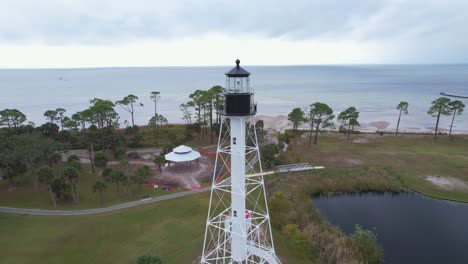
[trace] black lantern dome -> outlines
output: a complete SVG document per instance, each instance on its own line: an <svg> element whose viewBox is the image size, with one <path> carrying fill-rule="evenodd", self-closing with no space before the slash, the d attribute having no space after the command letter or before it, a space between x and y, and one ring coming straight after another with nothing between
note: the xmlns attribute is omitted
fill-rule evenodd
<svg viewBox="0 0 468 264"><path fill-rule="evenodd" d="M254 95L253 90L250 86L250 82L249 77L251 73L240 67L240 61L238 58L236 61L236 66L225 74L226 75L225 104L225 110L224 114L227 116L250 116L256 114L256 105L254 102Z"/></svg>

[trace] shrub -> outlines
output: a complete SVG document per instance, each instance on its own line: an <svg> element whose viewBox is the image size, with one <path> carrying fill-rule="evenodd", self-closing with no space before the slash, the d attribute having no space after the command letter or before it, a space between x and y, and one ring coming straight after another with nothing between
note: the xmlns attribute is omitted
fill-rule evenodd
<svg viewBox="0 0 468 264"><path fill-rule="evenodd" d="M149 255L142 255L144 256L140 256L137 261L137 264L162 264L162 262L159 256Z"/></svg>
<svg viewBox="0 0 468 264"><path fill-rule="evenodd" d="M266 168L270 168L274 166L279 165L280 161L279 160L276 156L278 154L279 150L277 145L273 144L269 144L261 146L261 157L262 161Z"/></svg>
<svg viewBox="0 0 468 264"><path fill-rule="evenodd" d="M185 142L189 141L193 139L193 135L191 131L189 130L185 130L183 140L183 142Z"/></svg>
<svg viewBox="0 0 468 264"><path fill-rule="evenodd" d="M288 145L289 143L289 138L286 134L280 133L278 133L277 137L279 141L282 141L287 143Z"/></svg>
<svg viewBox="0 0 468 264"><path fill-rule="evenodd" d="M79 171L81 170L81 165L80 161L74 160L69 161L71 162L67 162L67 165L72 167Z"/></svg>
<svg viewBox="0 0 468 264"><path fill-rule="evenodd" d="M140 155L136 152L131 152L127 154L127 157L131 159L136 159L140 158Z"/></svg>
<svg viewBox="0 0 468 264"><path fill-rule="evenodd" d="M126 152L126 148L123 146L117 146L113 151L112 153L114 158L117 159L121 159L125 157Z"/></svg>
<svg viewBox="0 0 468 264"><path fill-rule="evenodd" d="M285 225L287 220L287 215L290 209L290 206L289 201L285 195L281 192L277 192L273 194L268 203L272 226L278 229L279 229Z"/></svg>
<svg viewBox="0 0 468 264"><path fill-rule="evenodd" d="M356 242L354 244L361 256L361 259L364 259L368 261L368 263L380 263L380 260L383 254L382 248L376 243L376 238L377 240L376 234L372 231L363 229L360 225L356 225L354 234L350 237Z"/></svg>
<svg viewBox="0 0 468 264"><path fill-rule="evenodd" d="M94 157L94 163L97 167L101 168L105 168L107 166L108 160L107 156L103 153L96 153Z"/></svg>
<svg viewBox="0 0 468 264"><path fill-rule="evenodd" d="M69 185L64 182L59 178L54 178L51 183L51 187L53 192L58 199L63 200L69 200L71 197L70 193L71 189Z"/></svg>
<svg viewBox="0 0 468 264"><path fill-rule="evenodd" d="M77 161L79 162L80 160L78 156L73 154L73 155L68 156L67 161L67 163L71 163L73 161Z"/></svg>

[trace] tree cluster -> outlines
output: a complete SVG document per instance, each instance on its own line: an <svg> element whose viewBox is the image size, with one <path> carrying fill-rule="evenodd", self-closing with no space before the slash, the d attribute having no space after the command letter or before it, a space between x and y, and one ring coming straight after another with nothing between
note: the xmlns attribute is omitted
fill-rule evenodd
<svg viewBox="0 0 468 264"><path fill-rule="evenodd" d="M288 118L293 124L293 132L297 133L298 128L302 123L306 123L310 125L309 146L311 146L313 133L315 130L314 144L317 144L319 131L330 127L334 127L333 119L335 118L332 108L326 104L321 102L315 102L309 106L309 108L305 111L299 108L294 108L291 113L288 114ZM359 116L359 113L355 107L349 107L340 113L337 118L340 123L340 131L346 132L348 136L346 140L349 140L349 136L356 126L360 126L357 120Z"/></svg>
<svg viewBox="0 0 468 264"><path fill-rule="evenodd" d="M57 173L58 168L55 167L60 161L62 157L59 153L55 152L49 159L48 164L40 166L35 173L37 176L38 180L49 192L55 208L57 205L57 200L68 200L73 198L74 203L79 203L79 197L77 189L77 185L80 173L81 165L77 156L70 156L67 161L67 164L61 172Z"/></svg>
<svg viewBox="0 0 468 264"><path fill-rule="evenodd" d="M224 104L224 97L222 96L224 89L220 86L215 86L207 90L197 90L189 95L189 101L180 105L180 109L183 114L183 119L187 122L189 129L198 135L198 139L207 134L207 129L210 128L210 142L213 143L213 132L216 127L219 127L221 120L221 114Z"/></svg>
<svg viewBox="0 0 468 264"><path fill-rule="evenodd" d="M333 121L332 121L335 117L332 109L326 103L317 102L310 105L309 109L305 110L305 111L299 108L294 108L288 115L288 120L292 122L293 126L293 132L297 132L299 126L304 122L310 124L310 129L309 146L311 145L312 139L312 131L315 135L314 140L314 144L317 144L319 129L323 129L334 126ZM441 116L447 116L452 115L452 117L449 129L449 138L453 139L452 133L455 117L455 116L463 113L465 106L461 101L457 100L451 101L449 98L441 97L432 102L430 107L427 113L436 118L436 123L434 135L434 140L438 139L437 138L439 127L439 123ZM337 115L337 120L340 124L339 131L343 132L347 134L347 139L349 142L350 134L355 128L360 125L358 121L359 113L355 107L349 107ZM395 134L398 135L399 128L402 115L408 114L408 102L402 101L395 107L399 112Z"/></svg>
<svg viewBox="0 0 468 264"><path fill-rule="evenodd" d="M452 118L449 131L449 138L453 139L452 134L452 130L454 122L455 116L461 114L464 110L465 105L461 101L457 100L452 101L448 98L444 97L440 97L432 102L430 107L427 113L433 117L436 117L436 123L434 135L434 140L437 140L438 131L439 127L439 122L442 115L448 116L452 114Z"/></svg>

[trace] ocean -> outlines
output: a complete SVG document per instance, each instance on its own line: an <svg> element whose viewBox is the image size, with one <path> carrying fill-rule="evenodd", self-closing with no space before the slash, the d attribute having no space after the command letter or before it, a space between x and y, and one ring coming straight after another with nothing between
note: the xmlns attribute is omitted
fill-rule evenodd
<svg viewBox="0 0 468 264"><path fill-rule="evenodd" d="M258 114L267 115L286 115L295 107L305 108L317 101L326 103L333 108L336 114L350 106L355 106L360 113L359 120L365 130L370 122L385 121L391 123L385 130L393 130L396 126L398 112L395 108L400 101L407 101L409 105L409 114L403 117L400 126L402 131L431 132L435 124L435 119L427 114L431 102L440 96L440 91L456 94L468 94L468 65L357 65L353 66L242 66L252 73L250 81L255 90L255 98L258 104ZM232 66L225 67L164 67L118 68L58 69L0 69L0 109L15 108L23 112L29 120L38 125L47 122L43 114L48 109L65 108L69 116L88 107L90 98L100 98L116 101L129 94L135 94L145 106L136 108L135 119L136 124L145 125L154 113L154 105L150 98L150 91L161 91L161 99L158 105L158 112L167 117L170 123L182 123L182 115L179 109L180 104L189 100L188 95L197 89L205 90L217 85L225 86L225 74ZM468 133L468 107L465 113L456 117L454 131ZM117 106L122 126L125 120L131 121L130 114ZM443 115L440 127L447 130L451 117ZM468 105L468 99L463 102Z"/></svg>

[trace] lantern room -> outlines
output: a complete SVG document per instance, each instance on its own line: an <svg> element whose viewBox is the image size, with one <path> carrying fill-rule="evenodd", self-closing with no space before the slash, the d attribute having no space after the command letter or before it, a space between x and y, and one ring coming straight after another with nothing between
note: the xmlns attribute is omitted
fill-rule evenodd
<svg viewBox="0 0 468 264"><path fill-rule="evenodd" d="M226 75L225 98L225 109L224 114L227 116L250 116L256 114L256 105L254 101L254 95L253 90L250 86L250 82L249 77L251 73L240 67L240 60L237 58L235 67L225 74Z"/></svg>

